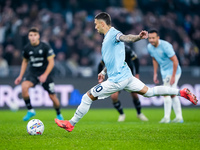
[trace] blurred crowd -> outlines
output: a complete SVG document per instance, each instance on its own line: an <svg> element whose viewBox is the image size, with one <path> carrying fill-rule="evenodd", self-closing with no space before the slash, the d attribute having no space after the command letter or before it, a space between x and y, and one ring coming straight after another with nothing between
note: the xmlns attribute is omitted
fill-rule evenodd
<svg viewBox="0 0 200 150"><path fill-rule="evenodd" d="M30 1L24 0L0 0L0 76L6 76L9 72L9 68L16 66L20 66L22 58L21 53L25 44L28 42L27 35L28 29L34 26L39 28L41 37L41 41L48 43L53 48L56 55L56 71L60 74L65 75L69 73L77 77L82 67L86 76L97 70L97 66L101 59L101 45L103 36L96 32L94 28L94 17L98 12L105 11L111 15L113 26L126 34L130 33L137 34L142 30L148 30L151 28L157 28L160 34L160 38L168 41L172 44L180 62L181 66L200 66L200 9L200 0L94 0L70 0L66 1L50 0L34 0ZM152 65L151 59L147 52L146 47L148 43L148 40L142 40L133 44L134 49L140 59L140 64L143 66Z"/></svg>

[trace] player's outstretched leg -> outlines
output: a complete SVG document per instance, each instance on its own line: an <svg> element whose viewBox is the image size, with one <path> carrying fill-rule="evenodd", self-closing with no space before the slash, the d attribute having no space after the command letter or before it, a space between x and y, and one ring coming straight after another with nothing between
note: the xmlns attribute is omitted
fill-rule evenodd
<svg viewBox="0 0 200 150"><path fill-rule="evenodd" d="M185 88L181 90L180 91L180 96L181 96L187 99L193 103L195 105L197 105L198 100L197 99L195 95L191 93L189 89Z"/></svg>
<svg viewBox="0 0 200 150"><path fill-rule="evenodd" d="M55 119L56 124L60 127L65 129L66 131L70 132L74 129L74 125L73 127L70 122L67 120L63 120Z"/></svg>
<svg viewBox="0 0 200 150"><path fill-rule="evenodd" d="M149 88L145 86L144 89L148 88L146 93L142 96L150 97L154 96L158 96L177 95L185 98L192 102L195 105L197 105L198 100L197 100L196 96L189 91L189 89L185 88L181 90L176 89L174 88L163 86L156 86L152 88Z"/></svg>

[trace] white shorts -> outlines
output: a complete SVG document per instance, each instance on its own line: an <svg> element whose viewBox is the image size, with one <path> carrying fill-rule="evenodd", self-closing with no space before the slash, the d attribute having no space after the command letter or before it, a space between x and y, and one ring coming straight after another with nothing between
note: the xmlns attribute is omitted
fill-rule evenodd
<svg viewBox="0 0 200 150"><path fill-rule="evenodd" d="M166 78L163 79L163 85L165 86L174 87L172 88L177 88L177 85L180 78L181 74L177 74L175 77L175 81L173 85L170 85L170 80L172 75L167 75Z"/></svg>
<svg viewBox="0 0 200 150"><path fill-rule="evenodd" d="M142 90L145 85L144 83L135 77L133 76L131 76L131 77L125 80L118 83L111 82L108 80L105 81L95 86L90 90L92 95L95 97L98 97L98 99L103 99L108 97L114 93L118 91L125 90L129 92L137 92Z"/></svg>

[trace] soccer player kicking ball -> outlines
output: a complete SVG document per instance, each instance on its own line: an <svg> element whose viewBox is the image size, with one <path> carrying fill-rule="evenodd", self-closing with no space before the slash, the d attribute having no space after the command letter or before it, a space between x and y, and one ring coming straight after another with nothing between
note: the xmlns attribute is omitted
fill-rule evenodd
<svg viewBox="0 0 200 150"><path fill-rule="evenodd" d="M30 42L25 47L23 51L23 59L21 67L20 75L16 78L15 83L17 85L20 83L25 72L29 62L30 62L30 66L27 70L27 74L24 76L22 84L22 96L24 100L28 110L27 114L24 116L23 120L26 121L30 119L32 117L36 115L35 111L32 107L28 91L30 87L34 87L36 84L41 83L43 87L49 94L50 99L53 101L53 104L57 114L57 119L62 120L63 120L62 114L60 112L60 103L54 91L54 83L51 75L50 74L54 66L54 59L55 55L52 49L46 44L40 41L39 29L33 27L29 30L28 34L28 38Z"/></svg>
<svg viewBox="0 0 200 150"><path fill-rule="evenodd" d="M111 26L111 19L109 13L101 12L95 16L95 28L100 34L104 34L104 38L101 51L102 53L102 58L105 64L105 68L98 75L99 84L90 89L88 92L83 95L81 103L78 107L73 117L69 121L67 120L64 121L56 119L55 120L58 126L70 132L74 129L75 124L88 112L93 101L99 99L103 99L118 91L123 90L123 89L130 92L135 92L144 96L147 97L157 96L176 95L184 97L196 105L198 100L197 100L195 95L191 93L188 89L185 88L181 90L165 86L156 86L151 88L147 87L144 83L132 75L130 68L127 65L125 61L125 49L124 42L135 42L139 40L148 38L148 31L142 31L137 35L124 35L118 30ZM106 72L109 78L103 82Z"/></svg>
<svg viewBox="0 0 200 150"><path fill-rule="evenodd" d="M131 70L132 74L139 79L139 60L136 54L131 46L127 43L125 43L125 61ZM118 122L122 122L125 121L126 115L124 113L123 108L121 102L118 97L119 97L120 91L119 92L113 93L111 96L111 97L113 104L114 108L119 112ZM138 118L142 121L148 121L148 119L141 111L142 107L137 93L131 92L130 95L131 93L132 100L136 110L137 114L137 118ZM98 73L100 73L103 69L105 66L103 61L101 61L98 66Z"/></svg>

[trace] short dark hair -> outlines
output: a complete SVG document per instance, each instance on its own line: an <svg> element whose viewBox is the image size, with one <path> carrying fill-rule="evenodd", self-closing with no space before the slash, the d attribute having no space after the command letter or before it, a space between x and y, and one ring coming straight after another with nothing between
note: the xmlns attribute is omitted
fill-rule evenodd
<svg viewBox="0 0 200 150"><path fill-rule="evenodd" d="M159 36L158 30L156 29L151 29L147 32L150 33L155 33Z"/></svg>
<svg viewBox="0 0 200 150"><path fill-rule="evenodd" d="M37 27L33 27L29 29L28 33L32 32L36 32L39 33L39 29Z"/></svg>
<svg viewBox="0 0 200 150"><path fill-rule="evenodd" d="M105 21L107 25L111 25L111 18L109 14L105 12L102 12L98 14L95 16L95 19L101 19Z"/></svg>

